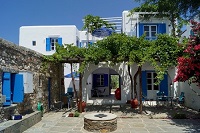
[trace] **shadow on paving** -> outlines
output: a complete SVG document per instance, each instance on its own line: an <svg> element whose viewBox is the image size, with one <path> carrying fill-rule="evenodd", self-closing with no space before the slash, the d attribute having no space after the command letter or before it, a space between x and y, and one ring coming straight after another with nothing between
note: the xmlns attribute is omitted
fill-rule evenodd
<svg viewBox="0 0 200 133"><path fill-rule="evenodd" d="M143 106L143 111L142 116L148 116L149 118L160 119L164 119L168 118L173 119L171 118L182 119L200 119L200 112L178 105L173 105L173 107L169 106ZM139 116L137 115L141 116L139 113L139 108L133 109L130 104L122 104L120 108L120 105L87 105L85 111L88 112L100 112L115 113L119 116Z"/></svg>

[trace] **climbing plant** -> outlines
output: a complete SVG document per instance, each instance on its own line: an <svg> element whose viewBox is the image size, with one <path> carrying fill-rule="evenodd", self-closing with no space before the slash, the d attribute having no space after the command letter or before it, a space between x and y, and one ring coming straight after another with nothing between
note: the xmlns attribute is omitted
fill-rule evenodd
<svg viewBox="0 0 200 133"><path fill-rule="evenodd" d="M174 80L175 82L178 81L182 82L189 81L189 84L193 83L197 83L200 85L200 49L200 23L192 20L191 23L192 30L192 34L190 37L186 47L183 52L184 52L184 54L178 58L178 64L177 68L178 70L176 78Z"/></svg>
<svg viewBox="0 0 200 133"><path fill-rule="evenodd" d="M176 64L176 59L181 53L182 44L180 47L178 44L178 39L172 36L166 35L158 35L157 40L151 41L145 39L145 35L139 38L135 37L128 36L124 34L120 34L114 33L114 34L96 42L94 44L90 45L86 48L81 48L77 47L72 44L65 44L62 46L56 45L56 52L52 55L43 57L47 61L58 63L58 62L65 63L65 62L70 63L80 63L79 70L78 70L81 76L84 71L86 66L91 63L98 65L99 62L107 62L111 65L115 65L117 63L125 62L128 66L128 71L131 82L131 96L133 96L133 81L132 73L130 70L130 66L134 63L136 63L138 67L138 70L134 76L135 84L137 75L140 75L140 90L142 90L141 85L141 75L142 65L146 62L148 62L154 66L156 70L157 74L158 82L162 79L168 68ZM85 28L91 32L96 28L92 27L90 22L93 21L92 16L86 16L90 18L86 24L85 22ZM82 95L81 97L77 98L77 103L82 103ZM134 86L134 97L137 97L136 90L136 84ZM80 86L80 93L82 92L82 88ZM140 95L140 101L142 96ZM95 27L98 28L98 25ZM81 82L81 77L80 80Z"/></svg>

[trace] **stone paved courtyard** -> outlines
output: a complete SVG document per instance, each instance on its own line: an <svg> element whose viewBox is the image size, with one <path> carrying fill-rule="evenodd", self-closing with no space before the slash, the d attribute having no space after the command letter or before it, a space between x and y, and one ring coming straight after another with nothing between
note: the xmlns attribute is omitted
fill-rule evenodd
<svg viewBox="0 0 200 133"><path fill-rule="evenodd" d="M145 110L143 115L138 114L136 108L135 110L127 107L121 108L117 106L113 106L111 109L111 113L118 115L117 122L117 130L112 132L115 133L170 133L200 133L200 119L194 119L195 117L198 118L199 113L189 109L178 107L173 107L173 110L170 110L170 108L163 107L157 107L159 108L153 107L149 108L145 107L144 110ZM65 133L90 133L83 128L84 124L84 118L83 120L84 115L95 112L99 112L101 113L110 111L110 108L107 106L91 106L86 107L86 112L84 112L78 117L67 117L70 111L63 110L57 112L53 111L45 114L40 122L35 125L24 132L25 133ZM178 112L187 113L186 116L191 118L183 119L173 119L167 118L170 114L171 113ZM98 132L103 132L102 130Z"/></svg>

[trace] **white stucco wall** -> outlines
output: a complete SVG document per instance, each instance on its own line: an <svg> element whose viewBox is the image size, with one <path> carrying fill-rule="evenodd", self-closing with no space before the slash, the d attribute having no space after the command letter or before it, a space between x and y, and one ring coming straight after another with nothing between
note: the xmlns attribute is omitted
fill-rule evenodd
<svg viewBox="0 0 200 133"><path fill-rule="evenodd" d="M79 39L80 41L80 34L78 30L75 25L57 25L53 26L24 26L20 27L19 40L19 46L23 46L30 49L34 50L45 55L50 55L54 53L56 51L46 51L46 38L53 37L61 37L62 39L62 44L72 44L76 45L76 40ZM73 87L71 78L64 78L65 90L65 92L67 92L67 88L70 87L74 88ZM64 74L63 76L68 74L71 73L70 66L70 64L65 63L64 68ZM32 45L32 41L36 41L36 46L34 46ZM76 88L79 88L79 85L76 80Z"/></svg>
<svg viewBox="0 0 200 133"><path fill-rule="evenodd" d="M46 51L46 38L53 37L61 37L62 39L62 43L65 44L72 44L72 43L76 45L76 36L80 34L79 33L75 25L63 25L58 26L24 26L20 27L19 40L19 46L23 46L27 48L29 48L45 55L50 55L54 53L56 51ZM32 45L32 41L36 41L36 46L34 46Z"/></svg>
<svg viewBox="0 0 200 133"><path fill-rule="evenodd" d="M191 84L193 85L189 86L188 82L179 82L180 88L180 92L184 92L185 96L185 106L187 106L188 107L199 111L200 109L200 102L199 104L200 98L200 88L196 85L198 84ZM194 91L191 90L193 89ZM179 94L180 96L180 93Z"/></svg>
<svg viewBox="0 0 200 133"><path fill-rule="evenodd" d="M126 35L135 36L139 37L139 32L137 31L136 33L136 29L139 29L139 25L140 21L142 23L166 23L166 34L170 34L171 29L170 25L170 21L166 18L159 19L157 18L150 18L152 19L145 21L141 21L143 20L139 19L139 16L140 12L135 12L133 15L129 16L127 15L129 15L129 11L123 11L122 14L122 32L128 34Z"/></svg>

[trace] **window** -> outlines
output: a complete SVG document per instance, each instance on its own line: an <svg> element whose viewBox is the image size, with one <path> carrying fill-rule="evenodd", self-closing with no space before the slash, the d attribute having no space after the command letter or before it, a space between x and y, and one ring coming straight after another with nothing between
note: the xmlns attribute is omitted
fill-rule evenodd
<svg viewBox="0 0 200 133"><path fill-rule="evenodd" d="M98 76L97 74L96 82L97 86L104 86L104 74L99 74Z"/></svg>
<svg viewBox="0 0 200 133"><path fill-rule="evenodd" d="M143 35L145 32L146 34L146 39L149 40L153 40L157 39L156 34L162 34L166 33L166 23L139 23L139 30L138 28L139 32L139 37Z"/></svg>
<svg viewBox="0 0 200 133"><path fill-rule="evenodd" d="M80 41L79 43L79 39L80 38L76 37L76 46L79 47Z"/></svg>
<svg viewBox="0 0 200 133"><path fill-rule="evenodd" d="M93 45L94 43L94 41L93 40L87 41L88 40L83 40L79 43L78 47L80 48L83 47L87 48L89 45Z"/></svg>
<svg viewBox="0 0 200 133"><path fill-rule="evenodd" d="M55 50L56 44L57 42L58 44L58 38L50 38L50 40L51 50Z"/></svg>
<svg viewBox="0 0 200 133"><path fill-rule="evenodd" d="M9 106L13 103L19 103L23 102L24 96L24 86L23 79L24 79L22 74L18 74L14 73L4 72L2 76L2 96L3 94L6 98L6 101L2 104L5 106Z"/></svg>
<svg viewBox="0 0 200 133"><path fill-rule="evenodd" d="M158 75L154 72L147 72L147 90L159 90L159 86L157 85L154 84L157 82L156 76Z"/></svg>
<svg viewBox="0 0 200 133"><path fill-rule="evenodd" d="M51 38L46 38L46 51L55 51L56 49L56 43L59 43L57 44L62 45L62 38L53 37Z"/></svg>
<svg viewBox="0 0 200 133"><path fill-rule="evenodd" d="M32 46L36 46L36 41L32 41Z"/></svg>
<svg viewBox="0 0 200 133"><path fill-rule="evenodd" d="M146 39L149 40L155 40L156 38L157 30L157 26L155 25L144 25L144 31L146 34Z"/></svg>

